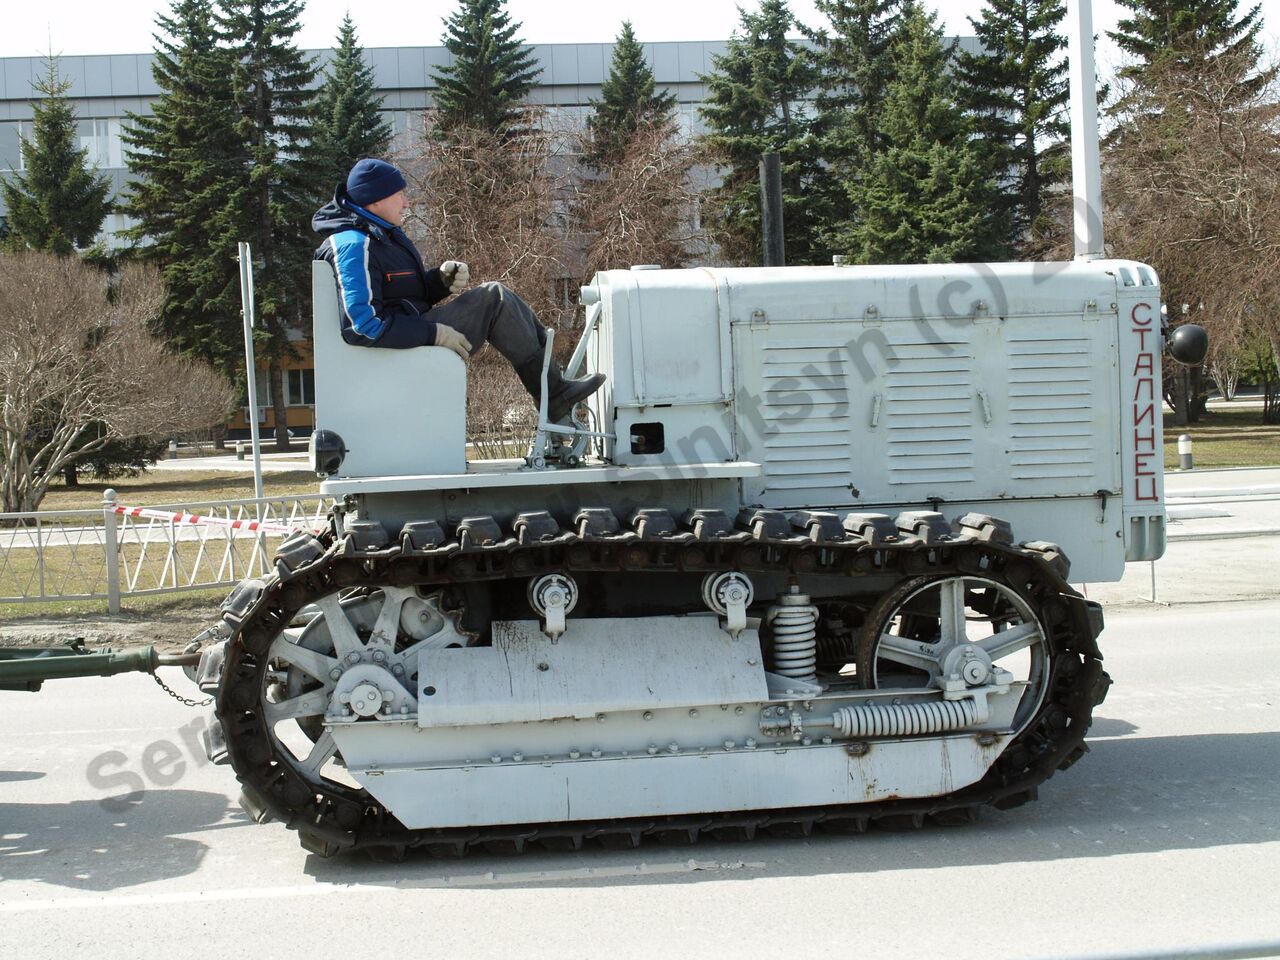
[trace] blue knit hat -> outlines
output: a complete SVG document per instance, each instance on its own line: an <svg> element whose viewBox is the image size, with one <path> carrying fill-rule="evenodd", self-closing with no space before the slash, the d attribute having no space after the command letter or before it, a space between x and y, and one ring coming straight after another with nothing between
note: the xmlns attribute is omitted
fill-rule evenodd
<svg viewBox="0 0 1280 960"><path fill-rule="evenodd" d="M367 206L405 189L406 182L402 174L391 164L382 160L366 158L358 161L351 170L346 181L347 193L351 200L359 206Z"/></svg>

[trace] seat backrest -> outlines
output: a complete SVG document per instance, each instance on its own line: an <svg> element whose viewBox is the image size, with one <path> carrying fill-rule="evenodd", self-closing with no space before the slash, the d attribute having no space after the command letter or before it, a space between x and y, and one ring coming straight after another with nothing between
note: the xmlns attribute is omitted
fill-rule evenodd
<svg viewBox="0 0 1280 960"><path fill-rule="evenodd" d="M339 473L341 477L366 477L464 473L466 466L466 365L452 350L438 347L383 349L351 345L342 339L337 286L331 265L324 261L313 262L313 332L316 428L335 431L349 449Z"/></svg>

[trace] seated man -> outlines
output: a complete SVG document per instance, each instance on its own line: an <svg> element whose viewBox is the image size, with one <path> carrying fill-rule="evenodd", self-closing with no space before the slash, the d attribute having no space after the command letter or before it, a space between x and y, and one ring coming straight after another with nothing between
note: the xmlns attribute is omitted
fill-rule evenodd
<svg viewBox="0 0 1280 960"><path fill-rule="evenodd" d="M406 206L404 177L393 165L377 159L362 159L353 166L345 183L338 185L333 200L313 216L313 229L327 236L315 255L334 266L341 304L342 336L348 343L372 347L401 348L434 345L450 348L465 360L487 341L509 361L536 404L539 400L546 333L529 306L505 285L490 281L462 294L470 278L467 264L449 260L436 269L426 270L418 251L400 228ZM557 364L548 371L548 418L554 422L566 418L575 404L595 392L606 380L602 373L578 380L565 379ZM437 306L451 294L461 294L451 301Z"/></svg>

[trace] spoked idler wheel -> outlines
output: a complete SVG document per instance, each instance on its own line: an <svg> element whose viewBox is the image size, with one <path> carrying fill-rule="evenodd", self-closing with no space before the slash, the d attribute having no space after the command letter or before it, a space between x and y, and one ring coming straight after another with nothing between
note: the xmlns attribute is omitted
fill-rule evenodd
<svg viewBox="0 0 1280 960"><path fill-rule="evenodd" d="M1048 690L1052 658L1049 637L1033 599L1019 587L995 576L938 575L909 578L887 593L869 613L858 640L857 677L862 688L932 688L943 673L948 654L960 647L973 653L976 673L970 680L977 683L986 663L1011 673L1014 681L1026 683L1014 720L1015 733L1025 729L1044 702Z"/></svg>

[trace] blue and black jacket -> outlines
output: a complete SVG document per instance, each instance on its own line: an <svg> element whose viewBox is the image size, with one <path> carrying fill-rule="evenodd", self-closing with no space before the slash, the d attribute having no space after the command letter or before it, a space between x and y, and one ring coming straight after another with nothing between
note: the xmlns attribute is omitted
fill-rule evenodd
<svg viewBox="0 0 1280 960"><path fill-rule="evenodd" d="M401 349L435 343L436 324L427 317L432 305L450 295L438 269L425 270L420 254L401 229L354 204L346 193L345 184L339 184L333 199L313 216L312 228L327 237L315 253L315 259L328 261L335 270L341 307L342 337L350 344Z"/></svg>

